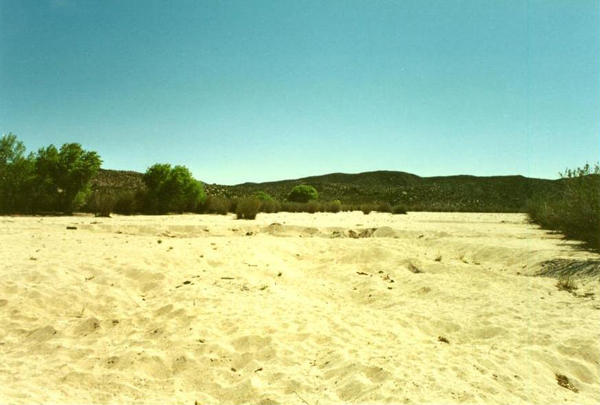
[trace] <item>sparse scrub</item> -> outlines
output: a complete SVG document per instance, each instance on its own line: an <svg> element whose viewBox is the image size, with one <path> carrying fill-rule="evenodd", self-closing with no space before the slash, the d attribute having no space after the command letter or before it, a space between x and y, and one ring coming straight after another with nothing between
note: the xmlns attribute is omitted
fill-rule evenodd
<svg viewBox="0 0 600 405"><path fill-rule="evenodd" d="M336 200L329 202L326 207L326 211L332 213L339 213L342 209L342 205L340 201L341 200Z"/></svg>
<svg viewBox="0 0 600 405"><path fill-rule="evenodd" d="M559 231L567 237L583 241L593 248L600 249L600 167L597 163L594 167L587 164L581 168L567 169L564 173L560 173L561 177L562 192L558 195L539 195L528 202L527 211L531 222L536 223L547 229Z"/></svg>
<svg viewBox="0 0 600 405"><path fill-rule="evenodd" d="M321 205L318 201L312 200L308 202L305 205L306 212L313 214L318 212L321 211Z"/></svg>
<svg viewBox="0 0 600 405"><path fill-rule="evenodd" d="M393 210L392 209L391 205L387 202L379 202L375 204L374 211L381 213L389 213Z"/></svg>
<svg viewBox="0 0 600 405"><path fill-rule="evenodd" d="M375 206L372 204L363 204L360 206L360 210L364 213L362 214L368 215L374 210Z"/></svg>
<svg viewBox="0 0 600 405"><path fill-rule="evenodd" d="M391 210L391 213L395 215L402 215L407 214L407 210L405 206L400 204L393 206Z"/></svg>
<svg viewBox="0 0 600 405"><path fill-rule="evenodd" d="M259 212L261 207L261 202L259 199L251 197L253 198L249 198L241 199L238 203L236 209L237 220L238 219L254 220Z"/></svg>
<svg viewBox="0 0 600 405"><path fill-rule="evenodd" d="M216 196L209 196L206 200L204 207L204 211L210 214L227 215L231 210L231 202L227 198Z"/></svg>
<svg viewBox="0 0 600 405"><path fill-rule="evenodd" d="M140 203L141 199L141 193L138 193L130 191L125 191L118 194L115 198L113 208L113 212L118 214L125 215L132 215L139 212Z"/></svg>
<svg viewBox="0 0 600 405"><path fill-rule="evenodd" d="M260 211L266 213L276 213L280 211L281 207L280 203L272 199L265 199L261 200L261 206Z"/></svg>
<svg viewBox="0 0 600 405"><path fill-rule="evenodd" d="M105 217L110 217L110 215L114 210L115 202L115 198L112 194L95 192L91 196L89 204L89 208L96 216Z"/></svg>

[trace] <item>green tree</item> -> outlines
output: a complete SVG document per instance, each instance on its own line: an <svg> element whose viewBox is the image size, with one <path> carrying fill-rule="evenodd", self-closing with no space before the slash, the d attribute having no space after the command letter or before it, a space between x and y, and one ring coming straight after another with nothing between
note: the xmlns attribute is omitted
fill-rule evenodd
<svg viewBox="0 0 600 405"><path fill-rule="evenodd" d="M288 197L288 200L294 202L305 203L311 200L318 200L318 194L317 190L313 187L308 185L298 185L293 188Z"/></svg>
<svg viewBox="0 0 600 405"><path fill-rule="evenodd" d="M89 182L98 171L102 162L98 154L93 151L86 151L77 143L63 144L59 151L54 145L39 149L37 154L35 164L36 185L39 202L38 209L49 210L57 210L67 213L71 213L83 205L90 192Z"/></svg>
<svg viewBox="0 0 600 405"><path fill-rule="evenodd" d="M23 143L17 139L16 135L10 133L7 135L3 135L0 139L0 212L4 213L17 212L27 212L30 208L32 180L33 174L33 155L25 156L26 149Z"/></svg>
<svg viewBox="0 0 600 405"><path fill-rule="evenodd" d="M173 167L169 164L155 164L149 168L143 176L143 180L147 189L145 204L146 212L154 214L163 214L169 212L182 212L186 211L191 212L196 210L199 205L206 199L202 183L194 179L190 171L185 166L175 166Z"/></svg>

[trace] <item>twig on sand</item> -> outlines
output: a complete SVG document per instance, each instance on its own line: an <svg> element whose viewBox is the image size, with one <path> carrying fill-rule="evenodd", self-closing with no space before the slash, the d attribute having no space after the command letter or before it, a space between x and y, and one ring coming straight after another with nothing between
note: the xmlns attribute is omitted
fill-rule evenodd
<svg viewBox="0 0 600 405"><path fill-rule="evenodd" d="M292 392L297 395L303 402L304 403L308 405L311 405L295 391Z"/></svg>

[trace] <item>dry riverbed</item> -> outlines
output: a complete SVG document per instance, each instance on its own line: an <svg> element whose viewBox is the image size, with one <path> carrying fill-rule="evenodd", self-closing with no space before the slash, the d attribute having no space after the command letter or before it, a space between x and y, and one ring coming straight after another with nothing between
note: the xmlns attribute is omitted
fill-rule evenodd
<svg viewBox="0 0 600 405"><path fill-rule="evenodd" d="M236 221L232 216L46 217L0 217L0 403L311 403L491 403L590 404L600 402L600 336L599 257L527 223L521 214L410 213L405 216L353 213L329 214L260 214L256 221ZM570 280L575 286L557 278L571 274L584 275Z"/></svg>

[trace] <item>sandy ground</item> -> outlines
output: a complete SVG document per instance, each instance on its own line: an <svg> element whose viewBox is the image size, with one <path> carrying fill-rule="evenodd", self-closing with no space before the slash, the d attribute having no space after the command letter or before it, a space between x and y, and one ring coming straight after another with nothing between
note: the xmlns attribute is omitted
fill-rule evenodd
<svg viewBox="0 0 600 405"><path fill-rule="evenodd" d="M578 278L575 293L558 290L556 278L534 276L542 262L561 258L575 261L599 258L526 223L522 214L411 213L406 216L354 213L330 214L261 214L256 221L237 221L232 216L92 217L0 217L0 403L309 403L436 403L543 404L600 402L600 304L598 279ZM363 232L364 239L348 237Z"/></svg>

